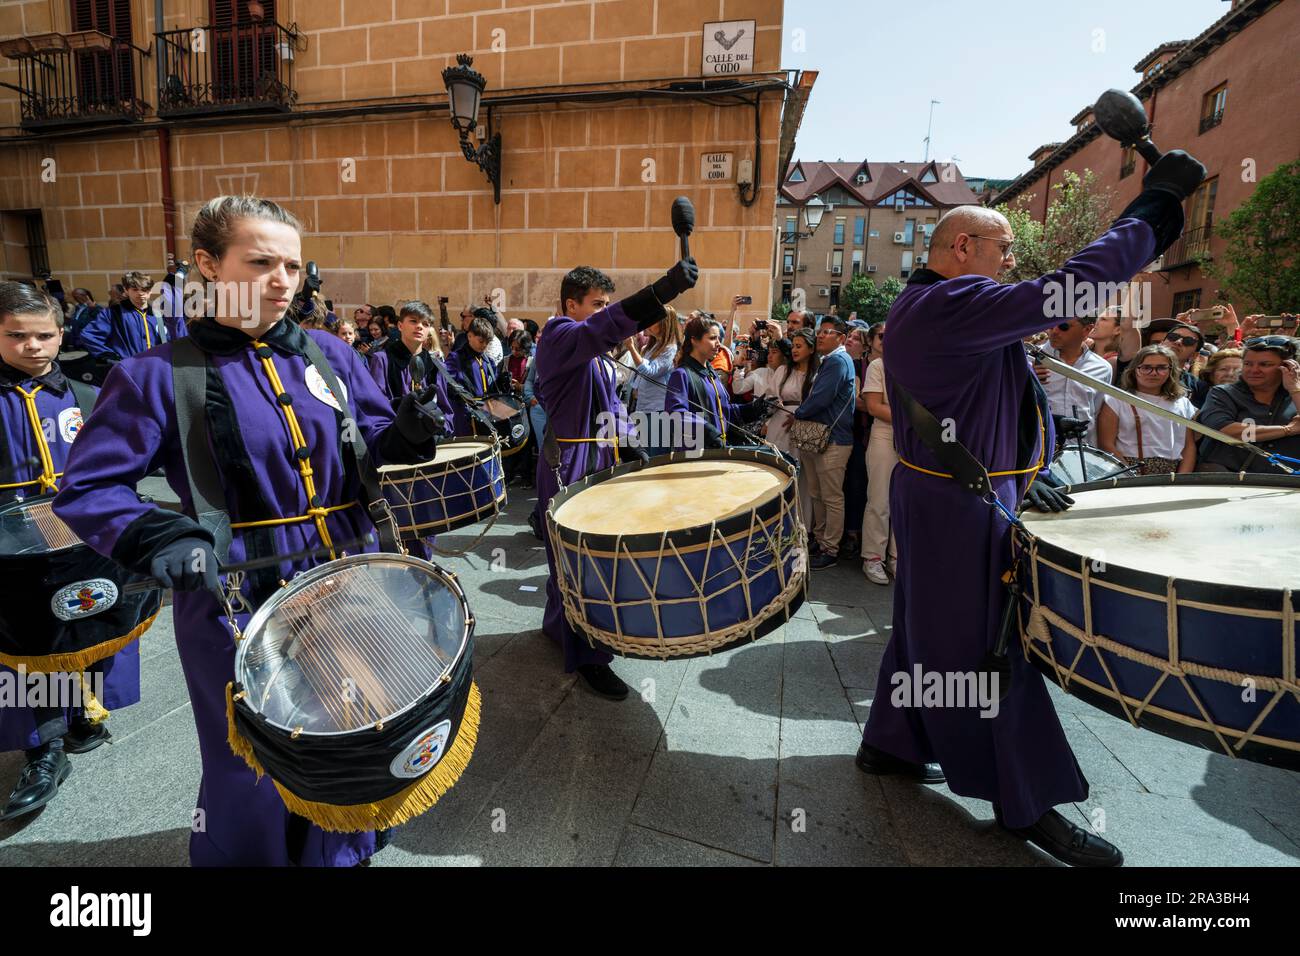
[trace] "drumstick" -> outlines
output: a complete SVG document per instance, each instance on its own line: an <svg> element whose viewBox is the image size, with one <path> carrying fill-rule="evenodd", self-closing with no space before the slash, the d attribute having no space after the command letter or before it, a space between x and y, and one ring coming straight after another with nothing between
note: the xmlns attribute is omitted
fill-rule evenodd
<svg viewBox="0 0 1300 956"><path fill-rule="evenodd" d="M294 562L305 559L328 556L332 549L321 546L292 553L283 554L232 564L222 565L219 569L219 573L226 574L254 571L277 565L282 562ZM165 587L160 582L151 577L137 579L127 584L121 590L123 594L135 594ZM367 547L375 541L375 534L366 534L365 536L340 544L335 544L332 550L338 552L351 549L357 546Z"/></svg>
<svg viewBox="0 0 1300 956"><path fill-rule="evenodd" d="M1296 470L1282 463L1283 460L1295 461L1268 451L1250 442L1229 436L1218 430L1178 414L1118 387L1093 378L1059 361L1037 346L1026 344L1026 348L1048 369L1086 386L1148 411L1157 416L1179 423L1192 430L1226 444L1242 447L1253 452L1288 474L1294 474Z"/></svg>

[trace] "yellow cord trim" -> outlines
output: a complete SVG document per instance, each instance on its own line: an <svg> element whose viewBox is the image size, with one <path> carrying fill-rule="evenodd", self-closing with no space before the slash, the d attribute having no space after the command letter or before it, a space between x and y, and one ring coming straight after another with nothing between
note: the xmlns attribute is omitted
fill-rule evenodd
<svg viewBox="0 0 1300 956"><path fill-rule="evenodd" d="M481 715L481 696L476 683L471 683L466 705L455 739L436 766L398 793L381 801L354 805L338 805L315 802L301 798L271 778L287 809L326 830L338 832L362 832L398 826L431 809L459 779L468 765L475 748ZM266 773L251 745L239 732L235 723L232 684L228 683L226 691L228 730L228 740L233 752L244 760L259 779Z"/></svg>
<svg viewBox="0 0 1300 956"><path fill-rule="evenodd" d="M83 699L82 710L83 715L90 724L97 725L109 718L111 712L96 698L86 680L84 672L77 672L82 688Z"/></svg>
<svg viewBox="0 0 1300 956"><path fill-rule="evenodd" d="M40 484L41 493L48 491L57 491L56 479L61 475L56 475L50 451L44 435L34 397L41 391L43 386L38 385L29 393L20 386L15 386L16 391L22 395L32 431L37 446L42 469L42 475L33 481L0 487L18 487L35 484Z"/></svg>
<svg viewBox="0 0 1300 956"><path fill-rule="evenodd" d="M157 611L126 635L96 645L83 651L37 656L16 656L0 653L0 663L15 669L21 666L34 673L80 672L118 652L132 642L139 639L152 625L157 616Z"/></svg>
<svg viewBox="0 0 1300 956"><path fill-rule="evenodd" d="M332 540L325 518L331 509L320 507L308 507L306 515L314 520L319 535L324 546L328 549L331 560L335 558ZM295 452L308 446L292 406L280 404L277 399L276 405L281 409L290 430L291 441ZM306 497L309 503L317 494L310 457L297 459ZM260 358L265 373L274 393L278 396L286 392L271 357ZM255 339L250 346L254 351L263 347L263 343Z"/></svg>
<svg viewBox="0 0 1300 956"><path fill-rule="evenodd" d="M285 525L314 519L317 512L327 515L356 506L358 503L354 501L346 504L317 509L310 509L307 514L285 518L268 519L259 521L239 522L230 524L232 529Z"/></svg>
<svg viewBox="0 0 1300 956"><path fill-rule="evenodd" d="M1036 411L1039 419L1040 439L1040 453L1039 460L1033 465L1023 469L988 472L989 477L1015 476L1025 474L1031 474L1031 483L1039 470L1043 467L1045 460L1045 427L1041 412L1036 405ZM913 470L932 476L950 479L954 478L952 474L927 469L914 464L899 456L900 463Z"/></svg>
<svg viewBox="0 0 1300 956"><path fill-rule="evenodd" d="M606 443L611 445L613 450L614 458L616 464L620 463L620 458L618 450L618 444L616 439L596 437L597 438L556 438L556 441L562 443Z"/></svg>
<svg viewBox="0 0 1300 956"><path fill-rule="evenodd" d="M146 342L146 349L152 348L152 342L150 326L145 314L133 308L132 312L140 317L144 330Z"/></svg>

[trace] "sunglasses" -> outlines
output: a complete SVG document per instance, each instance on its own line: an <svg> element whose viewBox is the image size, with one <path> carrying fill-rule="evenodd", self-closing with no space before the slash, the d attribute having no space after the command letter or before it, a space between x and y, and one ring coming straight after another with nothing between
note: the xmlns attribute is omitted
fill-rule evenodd
<svg viewBox="0 0 1300 956"><path fill-rule="evenodd" d="M1246 340L1244 344L1249 347L1260 346L1280 348L1288 348L1294 346L1294 340L1288 337L1280 335L1267 335L1269 336L1256 337Z"/></svg>
<svg viewBox="0 0 1300 956"><path fill-rule="evenodd" d="M1168 334L1163 341L1167 343L1178 343L1184 345L1194 345L1198 344L1200 340L1194 336L1185 336L1173 334Z"/></svg>

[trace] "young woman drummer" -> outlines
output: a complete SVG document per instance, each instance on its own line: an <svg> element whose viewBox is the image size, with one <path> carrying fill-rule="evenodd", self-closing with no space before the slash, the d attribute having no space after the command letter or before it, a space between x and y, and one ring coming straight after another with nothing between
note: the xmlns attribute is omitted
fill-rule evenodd
<svg viewBox="0 0 1300 956"><path fill-rule="evenodd" d="M705 448L720 448L730 444L750 444L754 440L746 431L728 427L740 424L751 424L761 416L767 406L760 401L734 405L729 401L727 387L711 363L720 348L720 337L717 324L698 315L686 322L683 345L678 353L677 366L669 377L664 408L669 413L679 413L701 422L703 429L703 443ZM678 451L685 450L684 431L678 437Z"/></svg>
<svg viewBox="0 0 1300 956"><path fill-rule="evenodd" d="M74 438L90 409L82 399L97 391L88 384L80 397L55 360L62 340L63 314L52 297L18 282L0 282L0 468L8 469L0 478L0 505L58 491ZM27 760L12 793L0 810L0 819L9 820L38 810L52 800L72 768L65 753L83 754L110 740L104 708L114 710L140 701L140 670L138 644L133 642L116 654L85 669L88 674L103 674L103 698L76 708L54 706L30 707L0 706L0 752L23 749ZM72 584L76 577L56 584Z"/></svg>
<svg viewBox="0 0 1300 956"><path fill-rule="evenodd" d="M192 481L204 475L218 484L216 505L230 520L229 563L314 550L369 550L356 542L375 529L361 498L353 435L359 435L373 463L413 463L431 458L443 417L426 395L407 394L394 411L355 352L329 333L303 330L285 314L302 276L301 226L278 204L253 197L222 196L202 207L192 229L196 277L219 293L211 314L191 322L189 338L121 362L107 378L99 412L87 422L73 452L55 512L93 548L176 589L175 630L199 736L204 771L189 852L194 865L356 865L377 850L375 833L328 833L289 813L273 785L258 780L227 743L226 686L233 678L234 645L223 602L212 592L220 588L212 511L197 522ZM252 572L232 598L240 623L280 582L326 559L283 560L265 572ZM134 493L136 480L161 466L183 505L181 515L142 503ZM206 429L210 441L181 443Z"/></svg>

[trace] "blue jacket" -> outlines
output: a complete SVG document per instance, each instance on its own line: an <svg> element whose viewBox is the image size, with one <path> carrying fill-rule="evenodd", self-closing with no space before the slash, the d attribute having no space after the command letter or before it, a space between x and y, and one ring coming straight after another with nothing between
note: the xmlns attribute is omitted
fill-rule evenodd
<svg viewBox="0 0 1300 956"><path fill-rule="evenodd" d="M831 425L830 444L851 446L853 442L853 423L855 411L855 376L852 360L845 349L841 347L822 358L807 397L794 413L795 419L808 420Z"/></svg>

